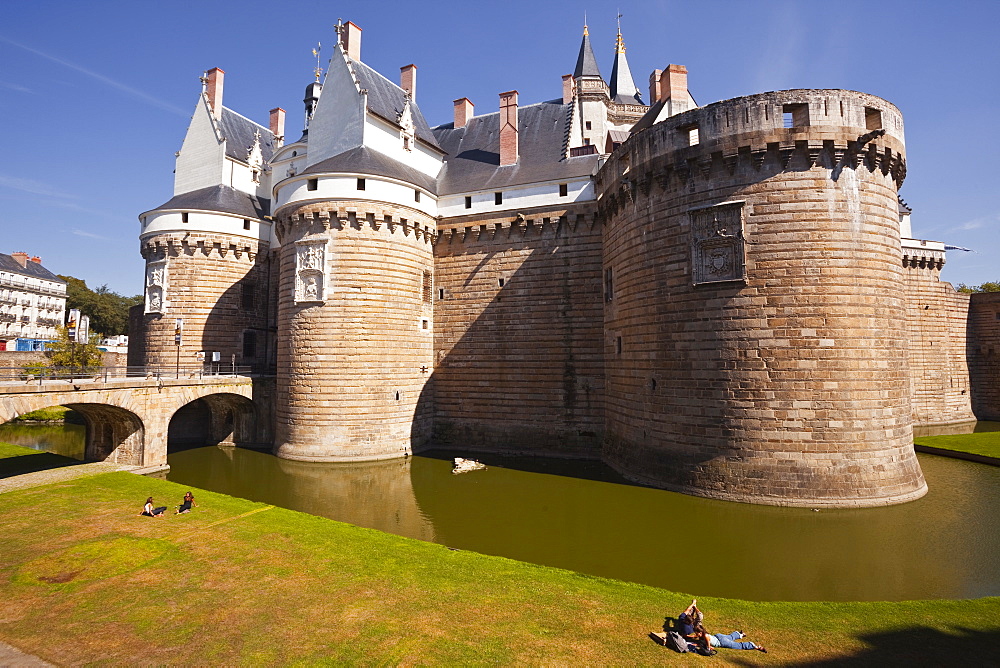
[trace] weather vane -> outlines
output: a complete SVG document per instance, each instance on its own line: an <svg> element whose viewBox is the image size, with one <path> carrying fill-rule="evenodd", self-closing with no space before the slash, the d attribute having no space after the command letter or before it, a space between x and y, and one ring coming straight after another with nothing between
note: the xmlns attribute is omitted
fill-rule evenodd
<svg viewBox="0 0 1000 668"><path fill-rule="evenodd" d="M312 53L316 60L316 66L314 72L316 81L319 82L321 77L322 71L320 60L321 42L317 42L317 46L312 49Z"/></svg>

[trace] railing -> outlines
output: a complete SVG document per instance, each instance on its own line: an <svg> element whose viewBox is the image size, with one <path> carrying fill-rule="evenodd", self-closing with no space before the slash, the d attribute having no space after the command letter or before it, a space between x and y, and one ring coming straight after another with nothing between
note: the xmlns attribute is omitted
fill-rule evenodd
<svg viewBox="0 0 1000 668"><path fill-rule="evenodd" d="M80 368L64 367L0 367L0 382L37 382L41 384L46 381L79 381L106 382L110 380L130 379L195 379L244 376L252 373L253 369L248 365L204 364L206 365L189 365L89 367Z"/></svg>
<svg viewBox="0 0 1000 668"><path fill-rule="evenodd" d="M0 277L0 286L7 286L22 289L26 291L61 296L66 296L65 288L54 288L38 285L29 284L25 279L20 281L5 277Z"/></svg>

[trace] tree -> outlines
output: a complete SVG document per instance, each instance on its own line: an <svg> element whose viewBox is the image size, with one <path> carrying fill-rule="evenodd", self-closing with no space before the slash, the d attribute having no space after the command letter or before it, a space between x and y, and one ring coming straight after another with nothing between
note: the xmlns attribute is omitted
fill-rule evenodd
<svg viewBox="0 0 1000 668"><path fill-rule="evenodd" d="M93 341L83 342L74 342L69 339L68 331L64 326L58 329L57 340L48 344L44 354L48 358L50 366L77 369L84 369L102 366L103 354Z"/></svg>
<svg viewBox="0 0 1000 668"><path fill-rule="evenodd" d="M958 286L957 290L960 292L969 294L976 293L988 293L1000 292L1000 282L984 282L983 284L976 286L969 286L963 283Z"/></svg>
<svg viewBox="0 0 1000 668"><path fill-rule="evenodd" d="M142 295L126 297L108 289L107 285L103 285L94 290L89 289L84 280L69 276L60 276L67 284L67 309L79 309L81 313L89 316L91 330L105 336L113 336L127 333L129 307L143 303L144 299Z"/></svg>

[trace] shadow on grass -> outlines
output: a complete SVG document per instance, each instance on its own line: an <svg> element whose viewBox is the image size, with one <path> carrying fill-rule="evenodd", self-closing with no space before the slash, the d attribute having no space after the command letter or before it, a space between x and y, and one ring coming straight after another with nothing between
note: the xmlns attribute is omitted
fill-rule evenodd
<svg viewBox="0 0 1000 668"><path fill-rule="evenodd" d="M783 663L787 666L824 668L847 666L942 666L951 665L974 666L1000 666L1000 630L976 630L959 627L953 627L947 631L928 627L913 627L906 629L879 633L861 634L856 637L869 646L851 655L826 660ZM752 665L748 661L727 655L729 660L740 665ZM773 647L771 655L780 660L780 649Z"/></svg>
<svg viewBox="0 0 1000 668"><path fill-rule="evenodd" d="M30 454L0 459L0 479L2 479L24 474L68 466L83 464L81 460L45 452L39 452L35 454Z"/></svg>

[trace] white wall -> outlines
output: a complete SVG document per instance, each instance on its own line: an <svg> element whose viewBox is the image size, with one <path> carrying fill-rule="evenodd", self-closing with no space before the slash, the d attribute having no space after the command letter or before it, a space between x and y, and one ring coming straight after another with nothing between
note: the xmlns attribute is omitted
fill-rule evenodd
<svg viewBox="0 0 1000 668"><path fill-rule="evenodd" d="M244 218L229 214L214 212L188 211L188 223L182 223L182 211L162 210L141 215L140 226L140 239L156 234L170 232L201 232L236 236L265 241L271 241L271 223L250 218L250 230L244 230Z"/></svg>
<svg viewBox="0 0 1000 668"><path fill-rule="evenodd" d="M567 196L559 197L559 182L536 184L499 190L481 191L451 195L440 198L438 205L438 215L445 217L461 216L531 208L536 207L566 205L572 202L593 200L595 198L593 181L589 179L567 182ZM503 192L503 202L499 205L495 205L495 192ZM472 195L472 208L465 208L465 197Z"/></svg>
<svg viewBox="0 0 1000 668"><path fill-rule="evenodd" d="M174 196L207 187L227 183L224 179L224 159L225 143L219 140L213 125L213 121L205 96L201 95L191 120L175 165L175 173Z"/></svg>
<svg viewBox="0 0 1000 668"><path fill-rule="evenodd" d="M366 146L436 179L443 164L443 159L440 154L426 147L414 138L411 144L412 150L404 150L399 128L370 113L366 113L364 140Z"/></svg>
<svg viewBox="0 0 1000 668"><path fill-rule="evenodd" d="M367 96L360 93L339 44L330 62L321 97L309 126L309 149L306 166L312 165L361 145L363 141L365 108Z"/></svg>
<svg viewBox="0 0 1000 668"><path fill-rule="evenodd" d="M332 176L310 174L293 177L278 185L276 198L272 210L275 215L281 207L290 204L297 204L313 201L344 199L391 203L411 208L433 216L438 216L437 200L426 191L421 190L421 202L416 202L414 196L415 187L401 182L364 174L339 174ZM366 189L362 191L357 189L357 177L365 178ZM317 190L308 190L308 182L311 178L317 180Z"/></svg>

